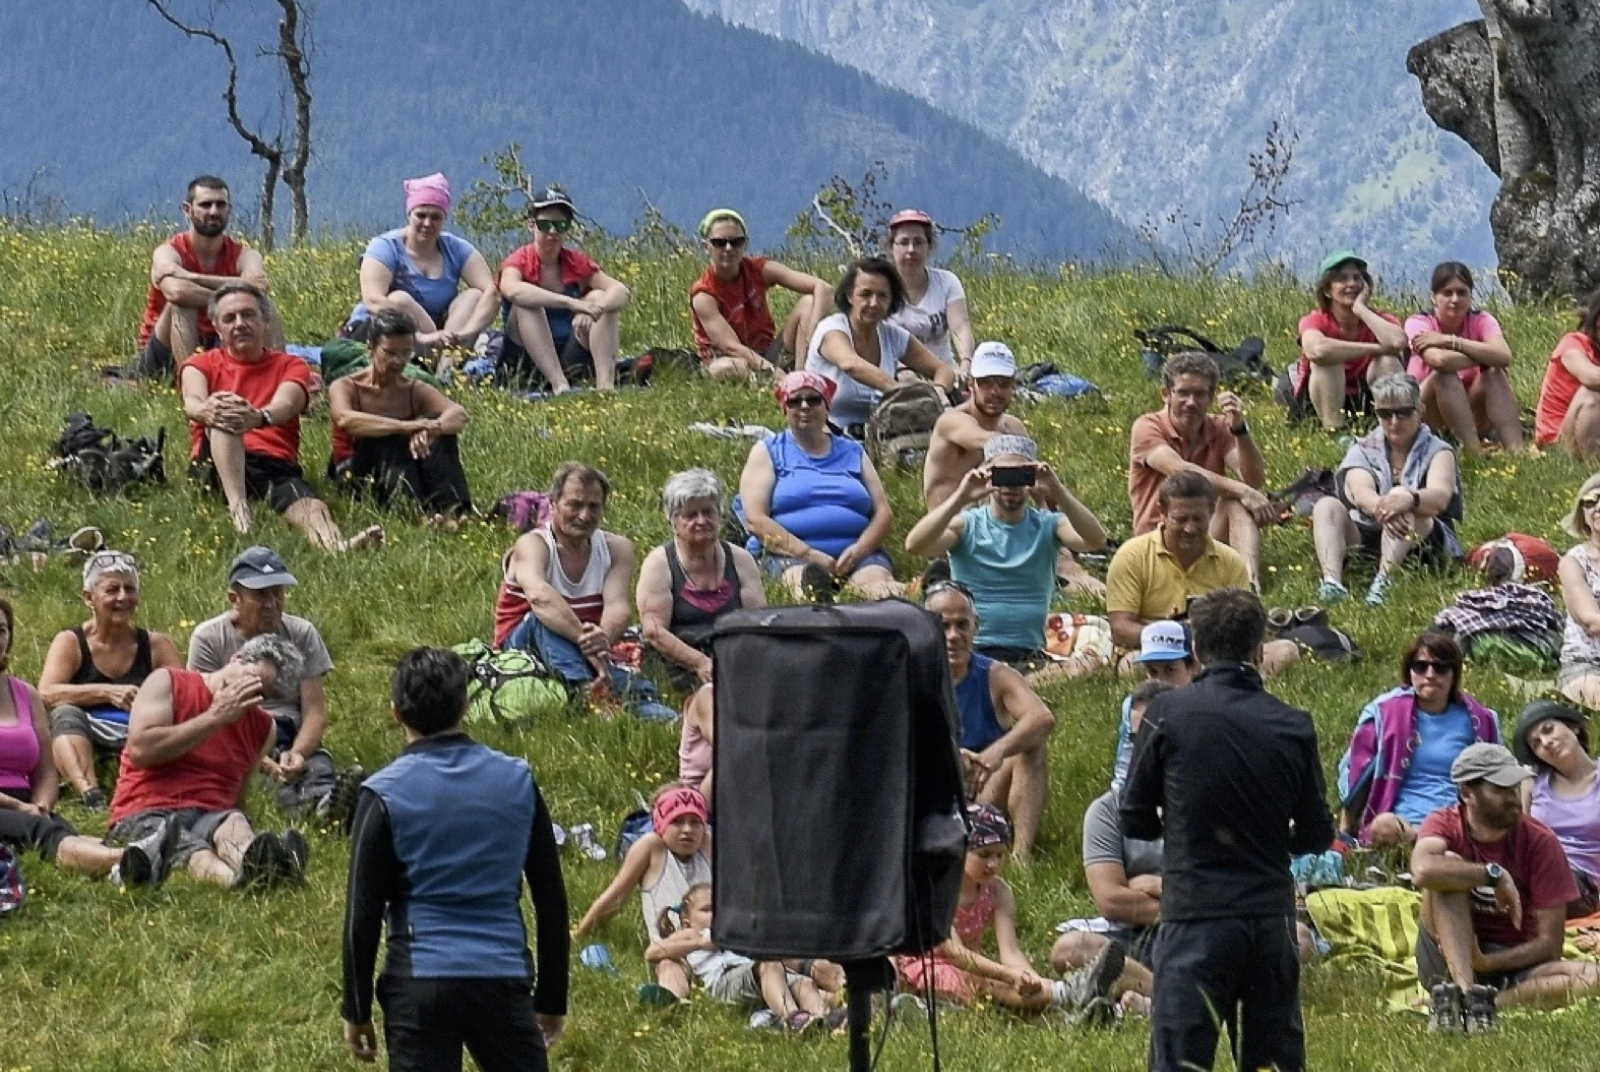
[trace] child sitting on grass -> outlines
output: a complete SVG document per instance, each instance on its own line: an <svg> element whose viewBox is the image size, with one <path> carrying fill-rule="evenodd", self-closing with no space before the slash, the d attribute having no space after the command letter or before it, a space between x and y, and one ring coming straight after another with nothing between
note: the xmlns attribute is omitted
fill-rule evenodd
<svg viewBox="0 0 1600 1072"><path fill-rule="evenodd" d="M681 904L690 887L711 881L711 834L707 828L708 806L705 797L693 787L674 784L657 791L651 810L652 832L645 834L629 849L614 880L595 900L573 932L574 939L584 937L617 913L635 888L639 889L646 929L653 944L662 941L659 922L665 909ZM691 985L688 970L681 958L673 957L652 961L656 982L640 987L639 999L652 1004L668 1004L687 996Z"/></svg>
<svg viewBox="0 0 1600 1072"><path fill-rule="evenodd" d="M926 955L895 957L896 967L905 989L967 1006L983 995L1009 1008L1034 1014L1059 1007L1074 1021L1097 1008L1108 1008L1105 998L1123 971L1124 955L1120 947L1110 942L1089 964L1061 980L1043 981L1020 946L1016 932L1016 906L1010 886L1000 877L1013 837L1010 821L992 804L971 804L967 809L969 836L961 888L951 936ZM1000 959L995 961L978 952L983 936L993 926Z"/></svg>
<svg viewBox="0 0 1600 1072"><path fill-rule="evenodd" d="M712 889L710 883L698 883L687 892L681 905L664 910L657 926L663 937L648 947L645 960L655 964L670 960L685 960L705 989L718 1001L747 1007L762 1004L790 1031L801 1031L815 1021L825 1022L830 1029L842 1027L847 1017L844 1009L830 1009L834 993L823 990L813 978L833 966L825 962L759 961L715 946L711 934L713 914Z"/></svg>

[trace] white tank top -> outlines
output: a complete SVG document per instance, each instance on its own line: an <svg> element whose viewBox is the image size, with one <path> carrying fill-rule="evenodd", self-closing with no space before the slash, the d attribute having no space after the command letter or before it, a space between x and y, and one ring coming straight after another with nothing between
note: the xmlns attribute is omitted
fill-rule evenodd
<svg viewBox="0 0 1600 1072"><path fill-rule="evenodd" d="M611 557L605 532L597 529L591 536L589 557L582 575L575 579L569 578L562 566L559 550L551 532L546 528L534 530L546 544L549 554L546 581L567 601L578 618L585 623L599 624L604 607L604 582L611 565Z"/></svg>

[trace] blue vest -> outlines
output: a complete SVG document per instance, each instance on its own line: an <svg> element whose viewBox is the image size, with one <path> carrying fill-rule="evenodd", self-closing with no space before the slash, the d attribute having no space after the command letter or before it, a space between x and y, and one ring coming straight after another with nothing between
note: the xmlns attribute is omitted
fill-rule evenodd
<svg viewBox="0 0 1600 1072"><path fill-rule="evenodd" d="M529 765L461 735L406 752L365 782L386 804L395 852L403 869L405 893L390 904L386 973L421 978L532 978L533 967L520 905L524 869L535 808L535 788Z"/></svg>
<svg viewBox="0 0 1600 1072"><path fill-rule="evenodd" d="M973 652L967 673L955 690L961 725L960 748L978 753L1004 735L1005 731L999 722L990 691L989 674L995 660Z"/></svg>

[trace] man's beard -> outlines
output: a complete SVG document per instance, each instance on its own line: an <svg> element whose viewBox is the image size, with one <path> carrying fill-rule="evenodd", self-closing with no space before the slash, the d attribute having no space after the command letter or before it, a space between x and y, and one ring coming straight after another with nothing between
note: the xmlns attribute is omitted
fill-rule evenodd
<svg viewBox="0 0 1600 1072"><path fill-rule="evenodd" d="M204 221L194 221L192 225L196 233L204 237L213 238L223 234L227 226L227 220L213 221L208 220Z"/></svg>

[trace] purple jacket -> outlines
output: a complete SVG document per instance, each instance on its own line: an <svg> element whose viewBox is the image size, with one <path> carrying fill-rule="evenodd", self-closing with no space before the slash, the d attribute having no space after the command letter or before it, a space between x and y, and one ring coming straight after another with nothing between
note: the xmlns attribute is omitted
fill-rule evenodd
<svg viewBox="0 0 1600 1072"><path fill-rule="evenodd" d="M1367 842L1374 817L1393 810L1409 768L1417 730L1417 703L1413 689L1401 686L1379 696L1363 708L1349 746L1339 763L1338 782L1342 808L1348 809L1364 797L1357 830L1360 841ZM1459 696L1473 721L1475 741L1497 743L1501 741L1497 714L1463 691Z"/></svg>

